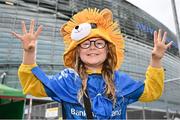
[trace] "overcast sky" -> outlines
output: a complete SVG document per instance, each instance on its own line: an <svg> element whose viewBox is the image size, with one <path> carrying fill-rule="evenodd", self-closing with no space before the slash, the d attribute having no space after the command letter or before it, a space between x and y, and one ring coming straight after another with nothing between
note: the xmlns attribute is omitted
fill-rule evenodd
<svg viewBox="0 0 180 120"><path fill-rule="evenodd" d="M152 16L154 17L170 29L172 32L176 33L174 21L172 10L171 0L127 0L127 1L144 10ZM180 0L175 0L177 13L178 15L178 21L180 25Z"/></svg>

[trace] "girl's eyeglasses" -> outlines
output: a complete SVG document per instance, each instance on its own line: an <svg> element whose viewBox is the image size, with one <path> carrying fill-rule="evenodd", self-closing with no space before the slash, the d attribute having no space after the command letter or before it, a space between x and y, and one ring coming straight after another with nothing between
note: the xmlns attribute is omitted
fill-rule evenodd
<svg viewBox="0 0 180 120"><path fill-rule="evenodd" d="M94 43L94 46L99 49L101 49L105 47L106 45L106 41L99 39L101 40L91 40L93 41L88 40L84 42L79 45L81 48L85 49L89 48L92 44L90 43Z"/></svg>

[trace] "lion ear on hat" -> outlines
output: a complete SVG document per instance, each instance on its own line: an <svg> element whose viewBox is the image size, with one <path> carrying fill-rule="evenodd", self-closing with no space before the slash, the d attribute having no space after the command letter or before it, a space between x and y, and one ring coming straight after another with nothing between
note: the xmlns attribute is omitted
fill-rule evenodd
<svg viewBox="0 0 180 120"><path fill-rule="evenodd" d="M65 28L67 24L66 23L62 25L60 29L60 33L62 36L66 36L68 34L65 30Z"/></svg>
<svg viewBox="0 0 180 120"><path fill-rule="evenodd" d="M66 23L62 25L60 29L60 34L63 38L65 47L66 48L69 46L72 41L69 35L69 34L71 31L67 24L68 23Z"/></svg>
<svg viewBox="0 0 180 120"><path fill-rule="evenodd" d="M106 20L111 21L113 20L113 15L111 11L112 10L110 10L106 8L102 10L100 14L102 14L102 15Z"/></svg>

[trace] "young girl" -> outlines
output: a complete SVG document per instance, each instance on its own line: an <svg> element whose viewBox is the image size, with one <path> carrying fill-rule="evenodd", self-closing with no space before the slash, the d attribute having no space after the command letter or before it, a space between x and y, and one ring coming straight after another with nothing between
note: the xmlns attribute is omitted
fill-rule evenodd
<svg viewBox="0 0 180 120"><path fill-rule="evenodd" d="M22 26L23 36L13 32L14 36L21 40L24 49L23 60L18 72L19 78L25 94L31 94L38 97L42 97L49 96L54 100L63 104L63 118L72 119L85 119L89 114L87 109L90 109L90 114L93 113L92 116L87 118L101 119L105 118L110 119L125 119L127 105L137 101L147 102L156 100L161 96L163 91L164 73L163 69L161 65L161 60L167 49L172 43L165 44L166 31L161 38L161 30L154 32L154 47L152 51L151 61L146 73L146 78L145 82L135 81L127 75L119 71L118 70L123 60L124 50L124 41L122 35L116 22L113 22L112 12L108 9L104 9L101 11L97 9L85 9L72 17L72 19L62 26L61 33L64 39L65 47L64 60L64 64L67 68L63 70L59 73L53 76L48 76L40 69L36 63L36 53L37 39L42 30L42 26L39 26L36 32L34 32L34 20L31 21L29 33L26 29L25 23L22 21ZM85 106L89 104L89 108ZM88 104L87 101L91 101Z"/></svg>

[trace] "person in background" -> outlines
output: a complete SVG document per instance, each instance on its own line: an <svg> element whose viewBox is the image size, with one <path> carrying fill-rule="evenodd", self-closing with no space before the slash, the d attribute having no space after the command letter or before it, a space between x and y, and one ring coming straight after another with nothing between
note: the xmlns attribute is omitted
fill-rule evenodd
<svg viewBox="0 0 180 120"><path fill-rule="evenodd" d="M127 106L128 105L137 101L146 102L157 100L162 95L164 86L164 71L161 62L166 50L171 46L172 42L165 44L166 40L166 31L162 36L162 31L154 32L154 48L153 48L149 65L147 69L144 82L134 80L129 76L119 70L124 58L124 41L117 22L114 22L112 12L108 9L101 10L88 8L81 11L76 14L66 23L62 26L60 32L63 37L65 46L64 59L64 64L66 68L55 75L46 75L36 63L37 39L42 30L42 26L38 27L37 31L34 31L34 26L35 22L33 19L31 22L29 31L27 31L24 21L22 21L22 34L17 34L16 32L12 32L14 36L18 38L21 41L23 49L23 59L18 71L19 78L23 89L24 94L30 94L37 97L45 97L47 96L58 102L62 103L63 109L63 118L72 119L125 119ZM86 112L90 111L90 113Z"/></svg>

